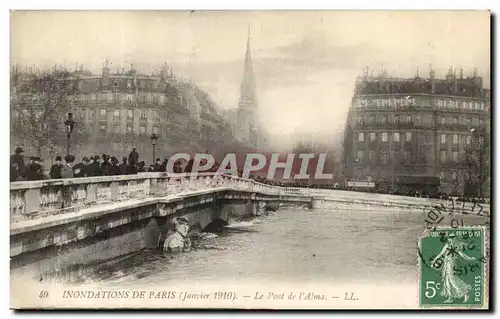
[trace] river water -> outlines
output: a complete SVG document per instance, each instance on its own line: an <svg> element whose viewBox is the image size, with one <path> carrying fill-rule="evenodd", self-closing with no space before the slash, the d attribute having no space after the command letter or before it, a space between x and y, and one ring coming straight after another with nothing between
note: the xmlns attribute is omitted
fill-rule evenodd
<svg viewBox="0 0 500 319"><path fill-rule="evenodd" d="M169 256L156 251L143 251L98 270L85 278L86 282L112 283L116 285L132 285L174 281L178 283L211 283L237 280L241 282L263 282L270 281L321 283L363 283L368 282L415 283L417 276L417 239L422 233L425 227L423 211L386 208L365 207L352 205L341 209L335 208L309 210L305 209L283 209L266 216L260 216L250 221L238 222L230 225L216 238L204 239L199 248L187 253Z"/></svg>
<svg viewBox="0 0 500 319"><path fill-rule="evenodd" d="M149 297L135 305L149 307L204 307L311 308L418 308L418 239L425 229L426 210L417 209L390 208L381 206L330 202L327 207L319 209L282 208L277 211L245 221L233 222L216 235L193 242L194 248L191 252L169 255L153 250L149 251L143 250L116 259L96 268L88 269L72 278L68 284L75 289L108 289L130 291L146 290ZM63 300L65 306L82 306L81 302L87 302L87 306L117 307L132 306L135 301L111 300L101 300L74 298ZM204 300L182 300L183 293L224 293L234 291L237 299L221 300L210 299ZM312 292L325 298L312 303L301 297L295 302L282 297L281 301L274 300L273 293L280 294L292 292L299 294ZM446 215L440 225L449 227L451 219L457 219L465 225L482 225L487 219L477 216ZM160 291L177 299L167 300L156 297ZM360 298L353 302L346 298L351 292ZM256 296L260 293L267 297L261 300ZM49 291L55 291L61 288L56 287Z"/></svg>
<svg viewBox="0 0 500 319"><path fill-rule="evenodd" d="M96 270L77 281L117 286L147 286L151 284L208 284L230 282L246 283L267 282L322 284L362 284L417 285L417 241L425 227L423 210L354 205L334 206L323 209L281 209L266 216L260 216L248 221L232 223L214 238L204 239L194 251L170 256L157 251L141 251ZM469 218L464 221L470 225L480 223Z"/></svg>

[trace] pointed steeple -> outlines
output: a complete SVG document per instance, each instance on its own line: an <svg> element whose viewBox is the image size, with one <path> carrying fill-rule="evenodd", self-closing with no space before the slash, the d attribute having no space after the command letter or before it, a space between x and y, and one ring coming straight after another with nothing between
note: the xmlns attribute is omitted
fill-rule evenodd
<svg viewBox="0 0 500 319"><path fill-rule="evenodd" d="M257 109L256 86L255 78L251 54L250 41L250 25L248 31L245 56L243 75L240 90L240 97L238 105L238 126L240 133L240 138L243 140L247 140L251 145L256 146L257 142L256 130L259 126L257 123Z"/></svg>
<svg viewBox="0 0 500 319"><path fill-rule="evenodd" d="M255 92L255 77L253 68L253 64L251 55L250 38L250 26L248 26L247 42L246 47L245 59L244 64L244 70L243 79L241 85L240 100L239 107L249 107L253 106L256 107Z"/></svg>

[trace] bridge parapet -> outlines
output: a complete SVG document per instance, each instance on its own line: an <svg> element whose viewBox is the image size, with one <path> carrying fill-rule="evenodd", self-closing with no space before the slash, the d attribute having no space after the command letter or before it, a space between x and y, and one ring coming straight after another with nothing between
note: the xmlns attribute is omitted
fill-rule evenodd
<svg viewBox="0 0 500 319"><path fill-rule="evenodd" d="M173 195L194 191L215 188L225 188L233 190L242 190L262 193L282 195L297 195L304 194L305 190L297 188L285 187L263 184L255 181L234 176L214 173L181 174L155 173L142 173L134 175L126 175L65 179L57 179L34 181L12 182L10 186L10 214L12 220L19 220L76 211L82 208L113 202L118 202L124 200Z"/></svg>

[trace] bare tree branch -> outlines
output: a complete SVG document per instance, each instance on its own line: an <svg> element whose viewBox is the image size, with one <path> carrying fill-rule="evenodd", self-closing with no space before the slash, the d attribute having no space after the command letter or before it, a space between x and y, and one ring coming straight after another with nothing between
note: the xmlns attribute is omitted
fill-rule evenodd
<svg viewBox="0 0 500 319"><path fill-rule="evenodd" d="M63 120L66 114L71 108L75 106L73 102L78 93L74 78L69 71L56 67L50 70L37 70L34 72L26 72L17 67L11 69L12 92L11 109L17 113L11 124L12 133L19 138L25 143L34 147L40 156L43 149L55 144L64 134Z"/></svg>

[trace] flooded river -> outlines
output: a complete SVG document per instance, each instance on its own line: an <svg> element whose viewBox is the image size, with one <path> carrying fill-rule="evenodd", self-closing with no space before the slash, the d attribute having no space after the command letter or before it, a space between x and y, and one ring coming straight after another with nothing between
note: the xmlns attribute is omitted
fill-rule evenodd
<svg viewBox="0 0 500 319"><path fill-rule="evenodd" d="M333 208L315 210L283 209L268 216L260 216L250 221L233 223L214 238L206 239L192 252L169 256L156 251L142 251L97 270L82 279L86 282L111 283L122 286L153 283L211 283L220 281L263 282L270 281L297 282L362 283L383 281L387 283L415 283L417 276L417 239L422 233L425 227L423 211L386 208L364 207L352 205L345 208Z"/></svg>

